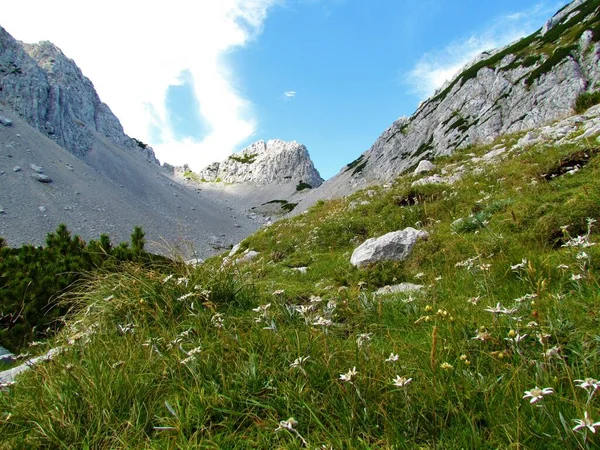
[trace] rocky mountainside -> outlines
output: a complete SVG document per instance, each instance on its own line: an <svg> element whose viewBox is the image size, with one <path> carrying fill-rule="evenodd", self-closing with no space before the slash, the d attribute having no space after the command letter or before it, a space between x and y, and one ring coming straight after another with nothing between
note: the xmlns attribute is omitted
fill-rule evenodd
<svg viewBox="0 0 600 450"><path fill-rule="evenodd" d="M574 103L580 94L598 89L600 74L600 0L575 0L561 10L538 31L527 37L499 50L483 53L463 69L462 72L421 105L410 118L402 117L385 130L369 150L343 168L340 173L309 194L295 211L301 211L320 199L343 196L369 185L384 183L408 171L415 169L421 160L448 154L473 144L490 142L500 135L534 128L572 114Z"/></svg>
<svg viewBox="0 0 600 450"><path fill-rule="evenodd" d="M306 183L312 188L320 186L323 180L314 165L305 146L296 142L286 142L279 140L270 140L266 142L261 140L254 143L223 161L213 163L202 170L196 175L201 179L208 182L221 181L227 183L241 183L250 182L262 185L271 184Z"/></svg>
<svg viewBox="0 0 600 450"><path fill-rule="evenodd" d="M119 121L107 105L101 101L91 81L84 76L73 60L66 57L58 47L46 41L35 44L25 44L17 41L0 26L0 101L5 107L21 116L32 126L75 155L83 156L89 152L93 146L96 133L107 138L110 142L128 150L142 153L145 158L154 163L158 162L151 148L125 134Z"/></svg>

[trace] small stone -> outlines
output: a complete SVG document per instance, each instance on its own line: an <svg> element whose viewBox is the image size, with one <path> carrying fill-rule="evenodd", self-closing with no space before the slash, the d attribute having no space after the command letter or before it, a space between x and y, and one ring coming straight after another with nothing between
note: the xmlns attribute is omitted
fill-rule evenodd
<svg viewBox="0 0 600 450"><path fill-rule="evenodd" d="M45 206L40 206L39 208L40 212L45 213L47 210Z"/></svg>
<svg viewBox="0 0 600 450"><path fill-rule="evenodd" d="M43 172L43 168L34 164L30 164L30 168L35 172L39 174L42 174Z"/></svg>
<svg viewBox="0 0 600 450"><path fill-rule="evenodd" d="M37 173L35 173L31 175L34 178L38 181L42 183L51 183L52 181L52 179L46 175Z"/></svg>
<svg viewBox="0 0 600 450"><path fill-rule="evenodd" d="M0 214L5 214L5 211L3 207L1 205L0 207Z"/></svg>
<svg viewBox="0 0 600 450"><path fill-rule="evenodd" d="M22 170L23 169L19 166L15 166L13 169L13 172L18 173L16 172L21 172Z"/></svg>
<svg viewBox="0 0 600 450"><path fill-rule="evenodd" d="M8 127L12 126L13 122L8 118L4 116L0 116L0 124L4 126Z"/></svg>
<svg viewBox="0 0 600 450"><path fill-rule="evenodd" d="M405 293L417 291L421 290L424 286L411 283L400 283L402 284L394 285L390 286L390 285L382 287L373 293L373 295L387 295L399 293Z"/></svg>

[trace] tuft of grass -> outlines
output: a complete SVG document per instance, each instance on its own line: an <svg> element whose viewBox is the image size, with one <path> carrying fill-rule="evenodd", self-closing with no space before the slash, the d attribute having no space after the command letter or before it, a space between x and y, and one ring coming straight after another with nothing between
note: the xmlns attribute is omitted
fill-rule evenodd
<svg viewBox="0 0 600 450"><path fill-rule="evenodd" d="M579 95L576 100L575 104L574 109L577 114L580 114L586 111L590 108L600 103L600 91L596 91L592 92L584 92Z"/></svg>

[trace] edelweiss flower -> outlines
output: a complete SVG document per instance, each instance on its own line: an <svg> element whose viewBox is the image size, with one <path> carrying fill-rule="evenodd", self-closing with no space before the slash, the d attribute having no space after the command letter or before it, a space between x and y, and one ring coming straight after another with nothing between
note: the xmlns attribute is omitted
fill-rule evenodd
<svg viewBox="0 0 600 450"><path fill-rule="evenodd" d="M511 270L514 271L518 271L521 269L525 269L526 266L528 262L529 261L525 258L524 257L520 263L513 265L511 265Z"/></svg>
<svg viewBox="0 0 600 450"><path fill-rule="evenodd" d="M573 275L569 278L573 281L575 281L580 280L584 278L582 274L571 274Z"/></svg>
<svg viewBox="0 0 600 450"><path fill-rule="evenodd" d="M600 422L593 422L593 419L591 419L587 411L585 411L583 419L574 419L574 420L577 424L574 428L573 426L573 431L577 431L583 428L587 428L593 433L597 432L596 431L596 427L600 426Z"/></svg>
<svg viewBox="0 0 600 450"><path fill-rule="evenodd" d="M400 377L402 376L397 375L395 379L392 379L392 382L395 386L400 387L404 387L411 383L412 379L413 378Z"/></svg>
<svg viewBox="0 0 600 450"><path fill-rule="evenodd" d="M291 417L285 421L281 421L280 420L279 425L275 431L279 431L283 429L286 429L291 431L295 429L293 428L299 423L292 417Z"/></svg>
<svg viewBox="0 0 600 450"><path fill-rule="evenodd" d="M359 334L356 341L359 348L368 345L372 338L372 333L361 333L363 334Z"/></svg>
<svg viewBox="0 0 600 450"><path fill-rule="evenodd" d="M289 367L292 368L297 368L303 370L302 366L310 357L311 356L301 357L303 356L296 358L290 365Z"/></svg>
<svg viewBox="0 0 600 450"><path fill-rule="evenodd" d="M543 398L543 396L553 394L554 392L555 391L551 388L547 388L541 389L540 388L536 386L535 388L529 391L525 391L525 396L524 394L523 398L531 398L530 403L531 404L535 403Z"/></svg>
<svg viewBox="0 0 600 450"><path fill-rule="evenodd" d="M591 387L593 391L596 391L599 387L600 389L600 381L589 377L582 380L575 380L576 383L578 383L577 386L586 389L589 393L589 391Z"/></svg>
<svg viewBox="0 0 600 450"><path fill-rule="evenodd" d="M175 284L179 285L184 284L187 288L188 282L189 284L189 279L185 277L181 277L177 279L177 283Z"/></svg>
<svg viewBox="0 0 600 450"><path fill-rule="evenodd" d="M177 299L178 301L182 301L187 299L191 297L196 295L196 293L192 292L181 296L178 298Z"/></svg>
<svg viewBox="0 0 600 450"><path fill-rule="evenodd" d="M387 362L394 362L398 361L399 357L397 354L391 353L389 357L384 361Z"/></svg>
<svg viewBox="0 0 600 450"><path fill-rule="evenodd" d="M499 301L495 307L490 307L483 310L489 312L496 314L511 314L517 311L517 309L515 308L508 309L505 307L503 307Z"/></svg>
<svg viewBox="0 0 600 450"><path fill-rule="evenodd" d="M340 374L340 380L342 381L349 382L351 383L357 374L356 367L351 368L348 372L344 374Z"/></svg>
<svg viewBox="0 0 600 450"><path fill-rule="evenodd" d="M317 316L312 324L315 326L319 326L328 327L332 325L333 323L330 319L326 319L320 316Z"/></svg>
<svg viewBox="0 0 600 450"><path fill-rule="evenodd" d="M212 323L214 327L221 329L224 327L224 321L223 314L221 313L217 313L211 317L211 323Z"/></svg>
<svg viewBox="0 0 600 450"><path fill-rule="evenodd" d="M542 354L542 356L548 359L550 359L556 356L559 356L560 352L560 347L554 346Z"/></svg>
<svg viewBox="0 0 600 450"><path fill-rule="evenodd" d="M162 280L162 284L164 284L171 280L174 276L172 273L171 275L169 275Z"/></svg>
<svg viewBox="0 0 600 450"><path fill-rule="evenodd" d="M514 335L504 339L514 344L517 344L523 340L527 337L527 334L521 335L519 333L515 333Z"/></svg>

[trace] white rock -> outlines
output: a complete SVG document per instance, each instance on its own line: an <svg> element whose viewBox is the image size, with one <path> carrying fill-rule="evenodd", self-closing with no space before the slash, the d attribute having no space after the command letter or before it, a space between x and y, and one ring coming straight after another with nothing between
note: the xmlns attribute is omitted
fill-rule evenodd
<svg viewBox="0 0 600 450"><path fill-rule="evenodd" d="M435 165L429 161L427 160L424 160L420 161L417 167L413 173L416 175L420 174L424 172L429 172L435 169Z"/></svg>
<svg viewBox="0 0 600 450"><path fill-rule="evenodd" d="M34 367L40 363L51 359L55 356L63 351L62 347L58 347L50 350L45 354L41 356L36 357L29 360L20 365L7 370L0 372L0 383L11 383L15 382L17 376L22 373Z"/></svg>
<svg viewBox="0 0 600 450"><path fill-rule="evenodd" d="M424 286L411 283L400 283L402 284L384 286L373 293L373 295L387 295L391 294L412 292L421 290Z"/></svg>
<svg viewBox="0 0 600 450"><path fill-rule="evenodd" d="M378 238L370 238L354 250L350 260L351 264L359 268L379 261L392 260L401 261L407 258L418 239L428 239L429 233L409 227L403 230L388 233Z"/></svg>
<svg viewBox="0 0 600 450"><path fill-rule="evenodd" d="M244 263L249 262L256 258L256 257L260 255L260 253L256 251L246 251L241 257L236 260L237 263Z"/></svg>

